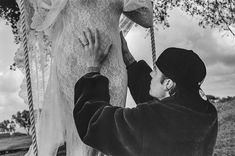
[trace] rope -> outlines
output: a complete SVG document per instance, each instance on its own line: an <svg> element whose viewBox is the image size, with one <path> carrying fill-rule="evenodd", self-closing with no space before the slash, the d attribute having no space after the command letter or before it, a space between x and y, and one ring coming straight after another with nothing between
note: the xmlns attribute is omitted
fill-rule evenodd
<svg viewBox="0 0 235 156"><path fill-rule="evenodd" d="M155 66L156 58L156 52L155 43L154 30L154 26L150 28L151 40L152 53L153 67L154 71L156 71L156 64Z"/></svg>
<svg viewBox="0 0 235 156"><path fill-rule="evenodd" d="M33 100L32 92L31 81L30 74L29 61L27 41L26 23L25 13L24 0L21 0L20 2L21 18L22 22L23 40L24 55L25 59L25 63L26 79L27 84L28 100L29 107L30 119L32 130L32 137L33 151L35 156L38 156L37 142L36 137L36 135L35 121L34 117Z"/></svg>

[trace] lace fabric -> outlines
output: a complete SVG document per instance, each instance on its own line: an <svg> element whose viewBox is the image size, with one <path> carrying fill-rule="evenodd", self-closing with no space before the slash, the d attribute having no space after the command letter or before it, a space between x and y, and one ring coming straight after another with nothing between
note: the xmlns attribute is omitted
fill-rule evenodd
<svg viewBox="0 0 235 156"><path fill-rule="evenodd" d="M107 45L112 42L113 44L111 51L100 72L109 78L110 82L110 92L111 98L110 102L112 105L124 107L127 93L127 75L124 63L122 59L121 44L119 33L119 20L126 2L122 0L31 0L27 0L26 4L28 27L32 27L28 31L29 36L30 64L34 102L38 115L36 124L38 147L40 156L55 156L57 152L58 147L66 142L66 156L99 156L103 154L83 144L78 136L73 119L73 114L74 103L73 99L74 93L74 86L77 80L87 72L86 62L83 49L79 43L78 38L82 32L88 27L94 32L95 28L99 29L100 35L101 50L104 50ZM15 58L18 67L23 71L23 49L21 46L17 52ZM21 86L20 96L27 102L26 85L24 80ZM126 18L122 21L127 24L121 24L126 34L133 23ZM30 149L26 156L34 156L33 151ZM144 15L143 19L148 18ZM133 5L136 1L132 1ZM132 6L129 2L128 6Z"/></svg>

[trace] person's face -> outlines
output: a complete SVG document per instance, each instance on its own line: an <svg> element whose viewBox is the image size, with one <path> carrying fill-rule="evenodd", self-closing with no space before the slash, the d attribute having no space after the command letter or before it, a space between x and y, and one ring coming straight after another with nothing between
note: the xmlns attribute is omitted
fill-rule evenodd
<svg viewBox="0 0 235 156"><path fill-rule="evenodd" d="M158 68L156 71L152 71L150 74L152 78L150 86L150 89L149 94L154 97L159 99L160 100L164 98L165 98L167 93L163 82L163 85L161 82L161 78L163 74L162 73Z"/></svg>

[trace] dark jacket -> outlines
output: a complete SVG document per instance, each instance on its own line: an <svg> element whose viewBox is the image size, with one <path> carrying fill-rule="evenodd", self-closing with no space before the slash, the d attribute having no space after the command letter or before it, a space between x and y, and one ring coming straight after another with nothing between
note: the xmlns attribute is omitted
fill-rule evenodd
<svg viewBox="0 0 235 156"><path fill-rule="evenodd" d="M79 79L75 86L75 99L74 118L78 133L83 142L88 145L108 155L117 156L211 156L213 152L213 148L216 140L218 124L217 119L217 112L214 106L206 100L196 104L200 107L195 106L195 101L182 97L182 99L177 96L170 97L160 101L149 96L149 91L151 78L149 74L152 70L143 60L130 66L128 70L128 86L137 105L134 109L115 107L109 104L110 99L109 92L109 80L98 73L89 73Z"/></svg>

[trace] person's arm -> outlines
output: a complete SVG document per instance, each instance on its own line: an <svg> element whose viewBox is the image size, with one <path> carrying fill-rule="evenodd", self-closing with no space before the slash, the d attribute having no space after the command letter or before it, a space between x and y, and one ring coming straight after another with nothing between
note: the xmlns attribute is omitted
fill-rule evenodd
<svg viewBox="0 0 235 156"><path fill-rule="evenodd" d="M131 94L133 98L136 103L137 104L151 100L153 100L153 96L152 98L149 94L151 79L150 72L151 74L152 70L145 61L141 60L142 61L137 62L129 51L127 43L121 31L120 33L121 40L122 46L122 51L123 59L127 69L128 77L128 86L130 90Z"/></svg>
<svg viewBox="0 0 235 156"><path fill-rule="evenodd" d="M114 107L109 104L110 97L109 94L109 80L103 76L99 73L102 63L105 59L108 54L109 50L111 46L108 46L105 51L100 51L99 42L98 31L96 31L94 39L92 39L92 35L89 29L79 38L81 44L84 49L85 53L88 57L87 58L88 73L78 80L75 86L74 95L74 99L75 107L73 113L74 118L77 130L80 137L83 142L92 147L99 150L108 155L127 156L132 155L136 155L141 152L142 138L142 118L138 108L134 109L127 109L118 107Z"/></svg>
<svg viewBox="0 0 235 156"><path fill-rule="evenodd" d="M141 61L135 63L130 66L127 71L128 73L128 86L131 94L133 98L136 103L137 104L149 101L155 99L149 94L151 79L150 72L151 74L152 70L147 64L145 61L141 60Z"/></svg>
<svg viewBox="0 0 235 156"><path fill-rule="evenodd" d="M216 143L217 134L218 132L218 120L217 117L211 131L209 132L207 137L205 138L204 147L204 151L203 155L206 156L211 156L213 155L214 147Z"/></svg>
<svg viewBox="0 0 235 156"><path fill-rule="evenodd" d="M101 75L97 72L92 72L94 73L89 73L84 76L76 83L74 92L75 94L74 100L75 106L73 113L74 118L76 127L79 135L82 141L86 144L102 152L107 155L122 156L137 155L141 153L142 147L143 127L142 114L140 109L136 108L130 109L111 106L109 103L110 98L109 95L109 82L107 78Z"/></svg>

